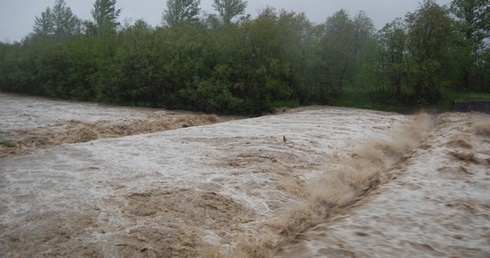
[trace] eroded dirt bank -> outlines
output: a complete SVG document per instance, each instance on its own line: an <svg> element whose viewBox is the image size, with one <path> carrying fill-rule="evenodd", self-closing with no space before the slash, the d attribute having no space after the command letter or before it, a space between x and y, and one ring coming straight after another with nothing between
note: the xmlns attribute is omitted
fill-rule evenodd
<svg viewBox="0 0 490 258"><path fill-rule="evenodd" d="M465 248L472 257L485 257L489 251L481 244L488 243L489 207L488 199L490 126L488 116L480 114L445 114L433 117L426 115L408 116L389 113L342 108L323 107L310 110L299 110L278 115L116 138L107 138L37 150L25 155L5 155L0 158L0 256L13 257L21 256L146 257L310 257L317 255L331 257L379 256L371 250L365 250L361 243L378 250L380 254L455 255ZM84 114L83 124L106 120L150 120L144 110L110 108L81 104L29 99L24 103L19 103L0 124L4 131L33 128L53 124L71 109ZM457 215L440 218L437 210L427 207L447 208ZM41 114L25 111L24 105L47 106ZM405 214L415 219L404 225L395 215ZM43 123L21 116L16 121L16 113L42 117ZM422 235L436 242L417 242ZM447 246L448 253L431 253L431 249L441 252ZM451 225L467 224L456 227L457 233L451 231ZM77 120L67 114L64 121ZM431 229L427 224L442 225ZM449 231L436 230L444 227Z"/></svg>

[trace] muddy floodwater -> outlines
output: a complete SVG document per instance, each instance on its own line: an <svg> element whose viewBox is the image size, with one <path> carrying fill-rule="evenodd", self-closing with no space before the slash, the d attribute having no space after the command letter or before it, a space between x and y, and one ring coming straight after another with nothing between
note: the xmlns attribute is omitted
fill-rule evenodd
<svg viewBox="0 0 490 258"><path fill-rule="evenodd" d="M336 107L310 107L280 111L276 114L254 118L227 117L165 110L106 106L88 103L66 102L0 93L0 257L293 257L490 257L490 115L475 113L416 114L410 115Z"/></svg>

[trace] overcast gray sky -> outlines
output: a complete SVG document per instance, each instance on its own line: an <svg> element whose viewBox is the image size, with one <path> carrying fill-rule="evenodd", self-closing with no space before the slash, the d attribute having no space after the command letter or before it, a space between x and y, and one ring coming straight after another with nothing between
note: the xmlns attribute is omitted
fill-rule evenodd
<svg viewBox="0 0 490 258"><path fill-rule="evenodd" d="M304 12L310 20L316 23L322 23L335 12L341 9L345 9L352 15L357 14L360 10L364 10L373 21L375 25L378 29L397 17L402 17L408 12L414 12L423 0L249 0L248 3L247 13L255 16L257 12L267 6L271 6L280 9L292 10L298 12ZM39 16L46 8L54 6L55 0L0 0L0 41L17 41L21 39L33 30L35 16ZM121 22L130 17L134 20L142 18L153 26L160 25L162 13L166 6L166 0L117 0L117 7L122 9L120 20ZM84 19L91 19L90 11L93 7L94 0L64 0L67 4L78 17ZM201 0L201 9L208 13L214 12L212 6L213 0ZM437 4L447 5L452 1L450 0L437 0Z"/></svg>

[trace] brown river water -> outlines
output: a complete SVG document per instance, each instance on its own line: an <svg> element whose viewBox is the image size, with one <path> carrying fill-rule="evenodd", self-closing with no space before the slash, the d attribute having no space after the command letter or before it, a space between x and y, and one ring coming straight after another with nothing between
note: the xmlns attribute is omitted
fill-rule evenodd
<svg viewBox="0 0 490 258"><path fill-rule="evenodd" d="M490 116L479 113L457 113L404 115L393 113L334 107L310 107L280 111L276 114L249 119L164 110L105 106L88 103L58 101L0 93L0 228L0 257L318 257L490 257Z"/></svg>

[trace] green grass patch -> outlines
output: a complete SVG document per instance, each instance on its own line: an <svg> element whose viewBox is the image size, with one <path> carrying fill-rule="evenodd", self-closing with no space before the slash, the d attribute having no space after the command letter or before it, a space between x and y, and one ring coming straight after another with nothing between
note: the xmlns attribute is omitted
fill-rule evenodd
<svg viewBox="0 0 490 258"><path fill-rule="evenodd" d="M9 141L8 141L4 140L6 141L0 141L0 145L4 147L11 148L16 147L16 146L13 142Z"/></svg>
<svg viewBox="0 0 490 258"><path fill-rule="evenodd" d="M452 99L454 101L459 101L478 100L490 100L490 93L478 93L472 92L458 93L455 92L447 94L448 98Z"/></svg>
<svg viewBox="0 0 490 258"><path fill-rule="evenodd" d="M437 107L438 110L448 112L452 110L452 106L454 102L471 101L485 100L489 100L490 102L490 93L485 93L465 92L448 92L445 96L444 101L440 103Z"/></svg>
<svg viewBox="0 0 490 258"><path fill-rule="evenodd" d="M296 108L300 106L299 100L295 100L297 99L293 100L281 101L276 101L272 102L272 108Z"/></svg>
<svg viewBox="0 0 490 258"><path fill-rule="evenodd" d="M378 97L375 101L369 92L357 89L353 89L345 88L342 96L340 99L331 101L329 105L367 109L405 113L411 113L416 112L423 108L425 110L430 110L433 112L450 112L454 102L468 101L489 100L490 102L490 93L460 92L447 92L441 102L436 104L424 106L408 106L403 104L402 102L391 99L387 96L382 100Z"/></svg>
<svg viewBox="0 0 490 258"><path fill-rule="evenodd" d="M368 91L351 89L344 89L341 99L331 101L330 105L349 107L364 109L380 110L384 111L403 112L407 112L407 107L400 104L392 103L393 101L388 100L382 103L377 101L374 101L371 97L370 93Z"/></svg>

